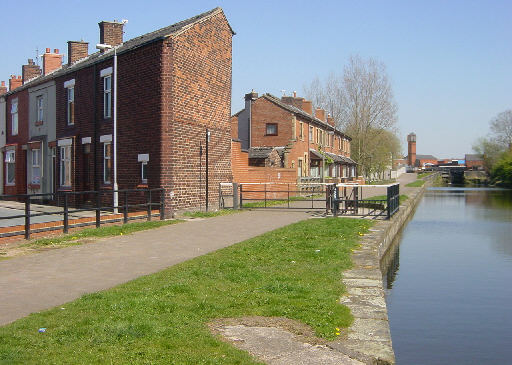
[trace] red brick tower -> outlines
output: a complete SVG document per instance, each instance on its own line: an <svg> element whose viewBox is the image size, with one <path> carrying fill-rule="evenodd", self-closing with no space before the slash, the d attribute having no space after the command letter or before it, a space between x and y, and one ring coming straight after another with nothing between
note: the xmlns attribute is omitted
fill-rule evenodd
<svg viewBox="0 0 512 365"><path fill-rule="evenodd" d="M407 136L408 146L408 165L410 166L414 166L416 161L416 137L415 133L411 133Z"/></svg>

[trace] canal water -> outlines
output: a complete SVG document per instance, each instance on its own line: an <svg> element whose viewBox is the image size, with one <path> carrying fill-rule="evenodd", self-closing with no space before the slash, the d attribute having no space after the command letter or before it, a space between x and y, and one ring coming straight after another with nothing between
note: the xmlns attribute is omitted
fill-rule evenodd
<svg viewBox="0 0 512 365"><path fill-rule="evenodd" d="M398 365L443 364L512 364L512 191L481 188L430 188L426 192L415 214L393 246L384 278L387 295L387 304L394 351Z"/></svg>

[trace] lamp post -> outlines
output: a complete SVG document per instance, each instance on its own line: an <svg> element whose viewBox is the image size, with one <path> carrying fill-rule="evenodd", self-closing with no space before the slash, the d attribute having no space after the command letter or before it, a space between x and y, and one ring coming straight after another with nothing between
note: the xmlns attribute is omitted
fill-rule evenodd
<svg viewBox="0 0 512 365"><path fill-rule="evenodd" d="M117 51L116 47L110 45L104 44L97 44L96 47L97 49L101 50L114 49L113 69L114 85L113 120L113 160L114 170L113 193L113 197L114 213L117 214L118 212L118 193L117 170L117 72L118 74L117 65Z"/></svg>

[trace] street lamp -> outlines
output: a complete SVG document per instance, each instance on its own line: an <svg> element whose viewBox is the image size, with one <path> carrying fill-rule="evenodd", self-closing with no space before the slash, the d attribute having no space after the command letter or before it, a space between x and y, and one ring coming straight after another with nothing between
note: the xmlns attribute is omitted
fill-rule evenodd
<svg viewBox="0 0 512 365"><path fill-rule="evenodd" d="M114 88L113 121L113 154L114 176L113 187L114 213L117 214L118 212L118 193L117 170L117 50L115 46L104 44L97 44L96 48L104 51L110 49L114 49L114 59L113 61L114 65L113 69L114 81Z"/></svg>

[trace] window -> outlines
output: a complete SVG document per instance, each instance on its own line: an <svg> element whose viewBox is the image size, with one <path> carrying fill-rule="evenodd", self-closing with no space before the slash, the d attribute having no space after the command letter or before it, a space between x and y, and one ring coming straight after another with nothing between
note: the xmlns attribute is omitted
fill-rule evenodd
<svg viewBox="0 0 512 365"><path fill-rule="evenodd" d="M103 176L103 183L106 184L110 184L111 182L112 160L111 143L104 143L103 148L104 153L103 154L104 163Z"/></svg>
<svg viewBox="0 0 512 365"><path fill-rule="evenodd" d="M75 121L74 100L74 86L67 88L67 121L68 125L73 125Z"/></svg>
<svg viewBox="0 0 512 365"><path fill-rule="evenodd" d="M303 140L304 139L303 128L303 122L300 122L299 132L299 136L300 140Z"/></svg>
<svg viewBox="0 0 512 365"><path fill-rule="evenodd" d="M9 185L14 185L15 183L15 150L7 150L5 153L6 176L6 184Z"/></svg>
<svg viewBox="0 0 512 365"><path fill-rule="evenodd" d="M71 146L61 146L60 149L60 186L71 186Z"/></svg>
<svg viewBox="0 0 512 365"><path fill-rule="evenodd" d="M18 133L18 100L16 99L11 102L11 135L17 135Z"/></svg>
<svg viewBox="0 0 512 365"><path fill-rule="evenodd" d="M104 118L110 118L111 116L111 85L111 75L109 75L104 77L103 92L104 90Z"/></svg>
<svg viewBox="0 0 512 365"><path fill-rule="evenodd" d="M32 160L32 179L31 183L34 184L40 184L41 172L41 149L33 149L31 150Z"/></svg>
<svg viewBox="0 0 512 365"><path fill-rule="evenodd" d="M40 122L44 121L44 100L43 96L38 96L36 100L37 108L37 121Z"/></svg>
<svg viewBox="0 0 512 365"><path fill-rule="evenodd" d="M267 123L266 126L266 135L273 136L279 135L278 134L278 127L276 123Z"/></svg>
<svg viewBox="0 0 512 365"><path fill-rule="evenodd" d="M316 143L320 144L320 131L317 127L316 132Z"/></svg>
<svg viewBox="0 0 512 365"><path fill-rule="evenodd" d="M309 128L309 140L312 144L313 140L313 128L311 125Z"/></svg>
<svg viewBox="0 0 512 365"><path fill-rule="evenodd" d="M141 163L141 181L143 184L147 184L147 161L145 161Z"/></svg>

